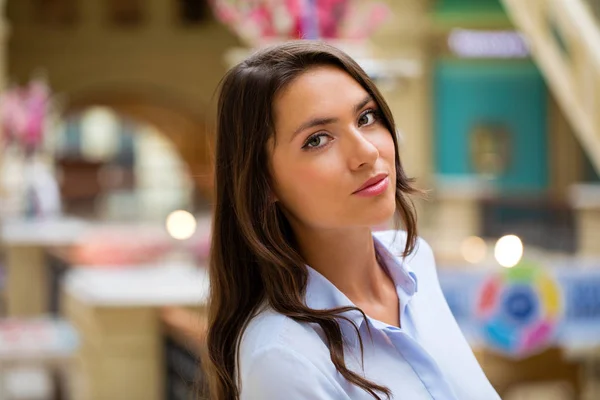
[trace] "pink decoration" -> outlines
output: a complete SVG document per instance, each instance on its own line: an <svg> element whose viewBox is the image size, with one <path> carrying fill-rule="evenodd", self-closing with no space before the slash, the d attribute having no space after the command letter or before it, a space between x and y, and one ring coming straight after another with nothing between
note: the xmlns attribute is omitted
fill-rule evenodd
<svg viewBox="0 0 600 400"><path fill-rule="evenodd" d="M321 36L324 38L338 38L340 34L341 23L348 14L349 5L347 0L324 0L320 1L317 1L318 7L317 13Z"/></svg>
<svg viewBox="0 0 600 400"><path fill-rule="evenodd" d="M43 145L44 123L49 111L50 103L50 90L44 81L40 80L33 80L25 88L15 87L9 89L0 96L0 116L2 123L1 128L7 142L15 142L25 149L29 154Z"/></svg>
<svg viewBox="0 0 600 400"><path fill-rule="evenodd" d="M253 1L219 0L211 0L211 4L217 18L231 28L241 37L249 41L253 47L265 42L280 41L310 37L314 36L312 29L316 18L317 35L319 39L334 40L365 40L390 16L390 9L383 3L365 3L359 0L257 0Z"/></svg>
<svg viewBox="0 0 600 400"><path fill-rule="evenodd" d="M545 347L550 340L554 329L554 321L541 321L525 331L520 351L524 353L529 353L538 349Z"/></svg>

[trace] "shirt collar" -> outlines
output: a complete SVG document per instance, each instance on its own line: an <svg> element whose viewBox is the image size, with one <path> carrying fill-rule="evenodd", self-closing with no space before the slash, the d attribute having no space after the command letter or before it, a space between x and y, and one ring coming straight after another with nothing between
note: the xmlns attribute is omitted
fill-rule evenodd
<svg viewBox="0 0 600 400"><path fill-rule="evenodd" d="M375 248L382 262L392 278L398 292L402 307L406 306L411 297L417 292L417 277L406 262L401 257L401 253L394 256L392 247L383 243L373 234ZM309 308L322 310L343 307L355 307L348 297L319 272L307 265L308 273L309 273L306 292L306 303ZM364 318L360 312L354 310L345 312L339 315L346 317L360 329L364 322ZM340 320L340 326L345 337L352 337L356 335L354 329L348 321Z"/></svg>
<svg viewBox="0 0 600 400"><path fill-rule="evenodd" d="M387 245L375 235L373 236L375 248L382 261L392 278L397 288L402 289L407 295L412 296L418 291L418 281L416 275L408 263L403 259L402 254L405 248L398 249L392 243Z"/></svg>

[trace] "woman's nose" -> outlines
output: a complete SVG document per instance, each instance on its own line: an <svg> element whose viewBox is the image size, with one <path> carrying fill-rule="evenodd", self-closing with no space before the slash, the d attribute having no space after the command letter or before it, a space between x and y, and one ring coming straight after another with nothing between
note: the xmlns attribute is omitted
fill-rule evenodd
<svg viewBox="0 0 600 400"><path fill-rule="evenodd" d="M365 166L371 166L375 163L379 156L379 152L376 146L357 128L350 128L346 136L347 139L345 148L350 169L354 170L359 169Z"/></svg>

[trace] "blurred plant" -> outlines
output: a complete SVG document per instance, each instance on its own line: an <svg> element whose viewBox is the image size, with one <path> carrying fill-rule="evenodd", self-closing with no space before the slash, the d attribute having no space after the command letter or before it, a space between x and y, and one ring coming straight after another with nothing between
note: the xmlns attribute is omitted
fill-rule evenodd
<svg viewBox="0 0 600 400"><path fill-rule="evenodd" d="M30 81L28 85L24 87L13 86L0 95L0 125L3 142L5 146L16 144L27 155L33 154L43 146L44 138L45 124L50 111L50 90L44 79L37 78Z"/></svg>
<svg viewBox="0 0 600 400"><path fill-rule="evenodd" d="M388 7L382 2L366 2L359 0L211 0L210 3L218 19L230 27L237 34L250 45L254 47L262 43L272 41L296 39L354 40L365 40L385 21L390 14Z"/></svg>

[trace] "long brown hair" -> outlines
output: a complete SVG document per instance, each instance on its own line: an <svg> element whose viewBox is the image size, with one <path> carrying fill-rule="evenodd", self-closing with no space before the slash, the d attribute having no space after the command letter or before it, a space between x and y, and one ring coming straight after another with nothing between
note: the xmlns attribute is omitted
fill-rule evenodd
<svg viewBox="0 0 600 400"><path fill-rule="evenodd" d="M203 363L211 400L238 400L240 393L236 371L239 341L247 324L260 305L265 301L277 312L302 323L315 323L321 327L326 336L332 362L342 376L379 400L378 391L389 397L390 390L366 379L345 367L342 335L338 321L346 318L340 313L357 308L349 307L327 310L315 310L307 307L304 300L308 274L304 261L294 245L294 237L289 224L277 204L272 201L267 142L274 134L273 103L276 95L294 79L311 67L326 65L336 66L350 75L371 95L381 110L383 122L392 136L396 150L396 210L408 234L404 255L412 253L416 242L416 216L411 202L407 195L417 192L403 170L398 153L395 124L388 106L374 84L357 63L342 51L321 42L295 41L261 50L229 71L222 81L217 113L216 178L215 202L210 261L210 295L208 315L207 356Z"/></svg>

